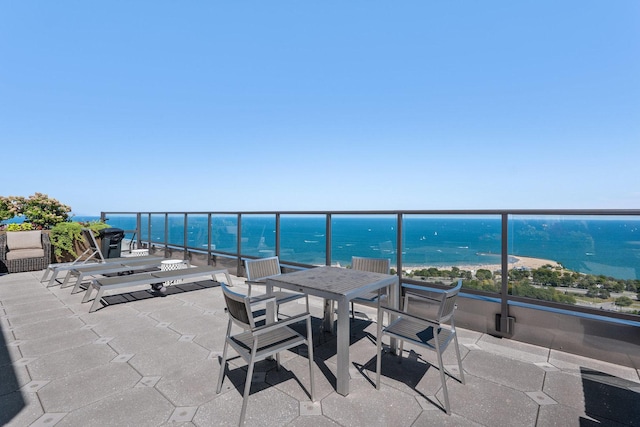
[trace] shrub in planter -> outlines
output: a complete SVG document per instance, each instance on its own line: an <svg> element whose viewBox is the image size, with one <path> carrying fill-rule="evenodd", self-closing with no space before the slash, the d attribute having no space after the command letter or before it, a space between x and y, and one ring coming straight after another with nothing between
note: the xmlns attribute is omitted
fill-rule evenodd
<svg viewBox="0 0 640 427"><path fill-rule="evenodd" d="M57 262L61 262L72 261L76 259L79 253L81 253L88 248L81 232L82 228L90 228L96 234L99 230L111 227L103 222L96 221L88 223L70 222L65 222L59 223L52 228L50 232L50 239L54 249L54 253Z"/></svg>
<svg viewBox="0 0 640 427"><path fill-rule="evenodd" d="M22 222L24 223L12 223L7 225L6 227L6 231L10 232L21 231L28 231L33 230L35 229L31 223L27 222Z"/></svg>

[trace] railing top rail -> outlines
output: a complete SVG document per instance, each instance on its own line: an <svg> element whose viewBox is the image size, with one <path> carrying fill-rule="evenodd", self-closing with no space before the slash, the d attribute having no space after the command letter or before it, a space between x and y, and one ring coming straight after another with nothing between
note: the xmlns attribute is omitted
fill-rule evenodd
<svg viewBox="0 0 640 427"><path fill-rule="evenodd" d="M333 210L321 211L317 210L305 211L290 210L286 211L120 211L105 211L101 214L122 215L142 214L161 215L167 214L172 215L206 215L210 214L229 215L274 215L278 214L283 215L394 215L400 214L405 215L501 215L505 214L510 215L568 215L623 216L627 215L631 216L640 215L640 209L480 209L458 210L442 210Z"/></svg>

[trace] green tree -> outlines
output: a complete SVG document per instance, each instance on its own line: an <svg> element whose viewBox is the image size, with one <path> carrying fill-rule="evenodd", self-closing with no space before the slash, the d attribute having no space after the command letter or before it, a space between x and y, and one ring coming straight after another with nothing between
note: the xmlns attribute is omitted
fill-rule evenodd
<svg viewBox="0 0 640 427"><path fill-rule="evenodd" d="M11 202L8 197L0 196L0 221L2 221L13 218L13 214L11 210Z"/></svg>
<svg viewBox="0 0 640 427"><path fill-rule="evenodd" d="M630 298L625 296L621 296L615 300L615 305L622 307L627 307L632 305L633 304L633 300Z"/></svg>
<svg viewBox="0 0 640 427"><path fill-rule="evenodd" d="M45 229L49 229L57 224L69 221L69 214L72 209L68 206L63 204L57 200L49 197L45 194L39 193L35 194L21 201L21 212L27 221L40 228Z"/></svg>
<svg viewBox="0 0 640 427"><path fill-rule="evenodd" d="M509 279L515 281L519 281L530 278L530 273L528 270L522 269L510 269L508 273Z"/></svg>
<svg viewBox="0 0 640 427"><path fill-rule="evenodd" d="M487 280L491 280L493 277L493 275L491 271L487 269L478 269L476 272L476 278L481 281Z"/></svg>
<svg viewBox="0 0 640 427"><path fill-rule="evenodd" d="M606 299L610 297L610 295L609 291L603 288L599 287L595 285L591 285L587 290L586 296L588 297Z"/></svg>

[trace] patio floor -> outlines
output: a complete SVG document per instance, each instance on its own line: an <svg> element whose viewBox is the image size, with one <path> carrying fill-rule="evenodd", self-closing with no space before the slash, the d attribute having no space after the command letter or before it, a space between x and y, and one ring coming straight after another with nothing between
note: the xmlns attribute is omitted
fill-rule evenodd
<svg viewBox="0 0 640 427"><path fill-rule="evenodd" d="M81 304L82 293L71 295L71 288L47 287L39 282L42 272L0 275L0 426L78 426L237 425L246 370L239 359L232 360L221 394L214 393L227 320L220 288L211 280L171 287L167 296L155 296L146 290L108 298L110 305L88 314L89 304ZM436 361L432 354L420 354L405 346L405 359L398 365L396 356L383 356L383 385L379 391L375 389L375 324L366 317L374 318L374 311L363 312L352 325L351 365L351 392L346 398L335 392L335 338L319 331L322 302L312 298L312 313L316 316L314 333L316 402L311 404L307 391L309 384L306 351L288 352L282 358L282 369L278 372L273 361L257 365L245 423L249 426L527 426L593 426L640 425L640 371L629 368L458 328L466 385L448 378L452 415L448 417L441 409L442 393L438 370L423 361ZM456 355L451 347L446 354L445 364L453 370ZM234 278L234 285L243 290L243 280Z"/></svg>

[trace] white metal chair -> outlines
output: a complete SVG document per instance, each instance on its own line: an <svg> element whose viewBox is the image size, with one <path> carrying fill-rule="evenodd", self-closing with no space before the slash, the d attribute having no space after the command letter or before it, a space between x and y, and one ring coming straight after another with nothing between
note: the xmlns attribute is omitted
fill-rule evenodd
<svg viewBox="0 0 640 427"><path fill-rule="evenodd" d="M247 278L246 283L248 287L248 296L252 296L252 285L257 285L266 286L266 279L272 277L282 275L278 256L271 257L252 260L245 260L245 267ZM304 298L305 294L293 292L286 292L281 290L279 291L274 291L273 295L276 299L276 304L279 308L281 304L293 301L300 298Z"/></svg>
<svg viewBox="0 0 640 427"><path fill-rule="evenodd" d="M463 384L465 383L454 320L455 301L462 285L462 280L459 280L456 286L451 289L440 292L429 291L418 286L404 286L405 292L404 307L403 311L380 305L378 311L376 388L380 389L382 341L383 335L388 335L393 338L400 340L400 353L399 362L402 361L402 353L404 341L436 352L443 390L446 414L450 414L450 408L445 373ZM444 369L442 358L443 353L451 342L454 343L460 375L460 379L456 378ZM387 327L382 327L382 319L385 312L396 317ZM425 315L424 307L411 308L411 300L433 307L427 307L426 313L431 313Z"/></svg>
<svg viewBox="0 0 640 427"><path fill-rule="evenodd" d="M221 392L227 361L228 346L232 347L245 361L248 365L248 369L245 384L239 426L244 424L247 405L255 363L266 359L275 355L278 369L280 368L279 352L305 344L308 350L311 389L310 393L311 401L315 401L313 366L313 342L308 298L306 295L306 312L289 318L257 326L252 313L256 304L275 303L275 298L271 296L250 297L231 291L225 283L221 284L229 318L216 393ZM307 334L306 338L289 327L290 324L306 320ZM232 328L234 324L241 327L244 331L232 335Z"/></svg>

